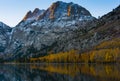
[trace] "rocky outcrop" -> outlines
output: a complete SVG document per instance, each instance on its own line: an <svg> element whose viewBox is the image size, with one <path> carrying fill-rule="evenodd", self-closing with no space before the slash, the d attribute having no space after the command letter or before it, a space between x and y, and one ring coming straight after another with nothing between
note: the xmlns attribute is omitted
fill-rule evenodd
<svg viewBox="0 0 120 81"><path fill-rule="evenodd" d="M42 18L47 19L52 19L61 20L61 19L65 20L69 19L67 20L72 19L82 19L83 18L84 20L84 17L88 17L91 16L90 12L81 6L77 4L71 3L73 2L69 3L67 3L60 1L58 1L54 3L43 13L44 14L40 16L39 19L44 19Z"/></svg>
<svg viewBox="0 0 120 81"><path fill-rule="evenodd" d="M0 53L3 53L5 49L9 43L11 32L11 28L3 23L1 21L0 24Z"/></svg>
<svg viewBox="0 0 120 81"><path fill-rule="evenodd" d="M43 12L46 10L39 10L39 8L36 8L33 12L31 11L27 12L27 13L23 19L23 21L32 20L37 20L40 15L44 13Z"/></svg>

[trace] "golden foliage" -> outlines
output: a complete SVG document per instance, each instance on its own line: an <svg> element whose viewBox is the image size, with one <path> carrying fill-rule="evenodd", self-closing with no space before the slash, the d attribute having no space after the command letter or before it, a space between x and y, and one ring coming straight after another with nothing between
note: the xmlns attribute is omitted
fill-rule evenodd
<svg viewBox="0 0 120 81"><path fill-rule="evenodd" d="M99 63L103 63L116 62L120 62L120 39L114 39L114 40L103 42L97 46L96 46L94 50L91 51L86 53L78 54L78 51L76 50L71 50L67 52L62 52L55 54L50 54L46 56L37 58L31 58L32 63L33 62L37 62L37 61L41 62L54 63L82 63L80 62L85 63L92 63L94 62Z"/></svg>
<svg viewBox="0 0 120 81"><path fill-rule="evenodd" d="M39 58L40 61L45 62L61 62L59 63L64 62L77 62L79 54L78 55L76 50L72 50L68 52L61 52L57 54L50 54L50 55ZM74 60L74 58L75 58L75 59Z"/></svg>
<svg viewBox="0 0 120 81"><path fill-rule="evenodd" d="M114 48L119 47L120 49L120 38L115 38L117 39L113 39L109 41L105 41L96 46L95 49L101 49L110 48Z"/></svg>
<svg viewBox="0 0 120 81"><path fill-rule="evenodd" d="M90 54L90 62L113 62L120 61L117 59L120 59L120 54L119 56L120 52L120 48L116 48L112 49L104 49L92 51L88 54Z"/></svg>

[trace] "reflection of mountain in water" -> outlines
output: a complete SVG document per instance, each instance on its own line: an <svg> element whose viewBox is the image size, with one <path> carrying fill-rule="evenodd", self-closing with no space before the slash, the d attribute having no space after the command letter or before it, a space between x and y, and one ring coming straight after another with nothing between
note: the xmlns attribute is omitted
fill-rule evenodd
<svg viewBox="0 0 120 81"><path fill-rule="evenodd" d="M24 65L0 65L0 81L120 81L120 76L119 78L120 72L120 66L116 65L87 65L65 64L67 65L61 64L38 64L40 65L36 64L28 64Z"/></svg>

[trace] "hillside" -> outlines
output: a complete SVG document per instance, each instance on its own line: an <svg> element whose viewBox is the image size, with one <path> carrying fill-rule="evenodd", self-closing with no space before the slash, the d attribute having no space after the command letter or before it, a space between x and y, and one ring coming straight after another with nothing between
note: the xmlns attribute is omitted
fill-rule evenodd
<svg viewBox="0 0 120 81"><path fill-rule="evenodd" d="M84 53L79 54L79 52L75 50L73 50L66 52L62 52L55 54L50 54L46 56L38 58L31 58L30 61L33 62L44 62L57 63L55 62L60 63L67 63L65 62L70 63L82 63L80 62L84 63L82 62L91 63L106 63L110 62L112 63L116 62L120 62L120 39L115 39L107 41L101 43L98 45L94 47L94 49Z"/></svg>

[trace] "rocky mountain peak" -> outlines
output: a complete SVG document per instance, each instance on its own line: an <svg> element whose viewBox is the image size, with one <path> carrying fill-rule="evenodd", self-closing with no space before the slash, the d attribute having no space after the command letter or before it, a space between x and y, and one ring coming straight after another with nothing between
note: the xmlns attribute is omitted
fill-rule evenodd
<svg viewBox="0 0 120 81"><path fill-rule="evenodd" d="M39 8L35 8L35 11L34 9L33 14L37 13L41 10Z"/></svg>
<svg viewBox="0 0 120 81"><path fill-rule="evenodd" d="M32 11L28 11L24 18L23 17L24 22L26 20L37 20L40 15L44 13L43 12L46 10L40 10L39 8L35 8L35 11L34 9L32 13Z"/></svg>
<svg viewBox="0 0 120 81"><path fill-rule="evenodd" d="M118 10L120 11L120 5L115 9Z"/></svg>
<svg viewBox="0 0 120 81"><path fill-rule="evenodd" d="M73 25L79 21L82 22L80 21L84 21L88 20L87 21L95 19L90 13L88 10L81 6L72 2L68 3L60 1L56 1L58 2L54 2L50 7L49 6L47 10L41 10L38 8L34 8L36 9L32 12L33 11L30 11L26 14L24 18L17 26L23 26L31 24L35 26L35 25L39 26L37 25L41 26L45 25L44 28L46 25L47 29L50 25L49 24L56 26L62 27L66 27L66 26L68 27L73 24Z"/></svg>
<svg viewBox="0 0 120 81"><path fill-rule="evenodd" d="M44 14L39 17L39 19L44 19L42 18L47 19L57 19L61 18L62 19L66 19L71 18L69 17L76 19L74 18L78 18L82 16L91 16L90 12L84 8L77 4L71 3L73 2L68 3L60 1L56 1L58 2L54 2L44 13Z"/></svg>
<svg viewBox="0 0 120 81"><path fill-rule="evenodd" d="M32 17L32 11L28 11L24 18L23 19L23 20L27 20L27 19Z"/></svg>
<svg viewBox="0 0 120 81"><path fill-rule="evenodd" d="M2 22L0 22L0 27L3 27L5 24Z"/></svg>
<svg viewBox="0 0 120 81"><path fill-rule="evenodd" d="M112 21L116 21L116 20L120 19L120 5L117 7L107 14L106 14L100 18L100 21L105 24L106 21L112 22ZM108 23L109 22L107 22L107 23Z"/></svg>
<svg viewBox="0 0 120 81"><path fill-rule="evenodd" d="M3 29L7 31L7 29L12 29L10 27L2 22L0 22L0 29Z"/></svg>

